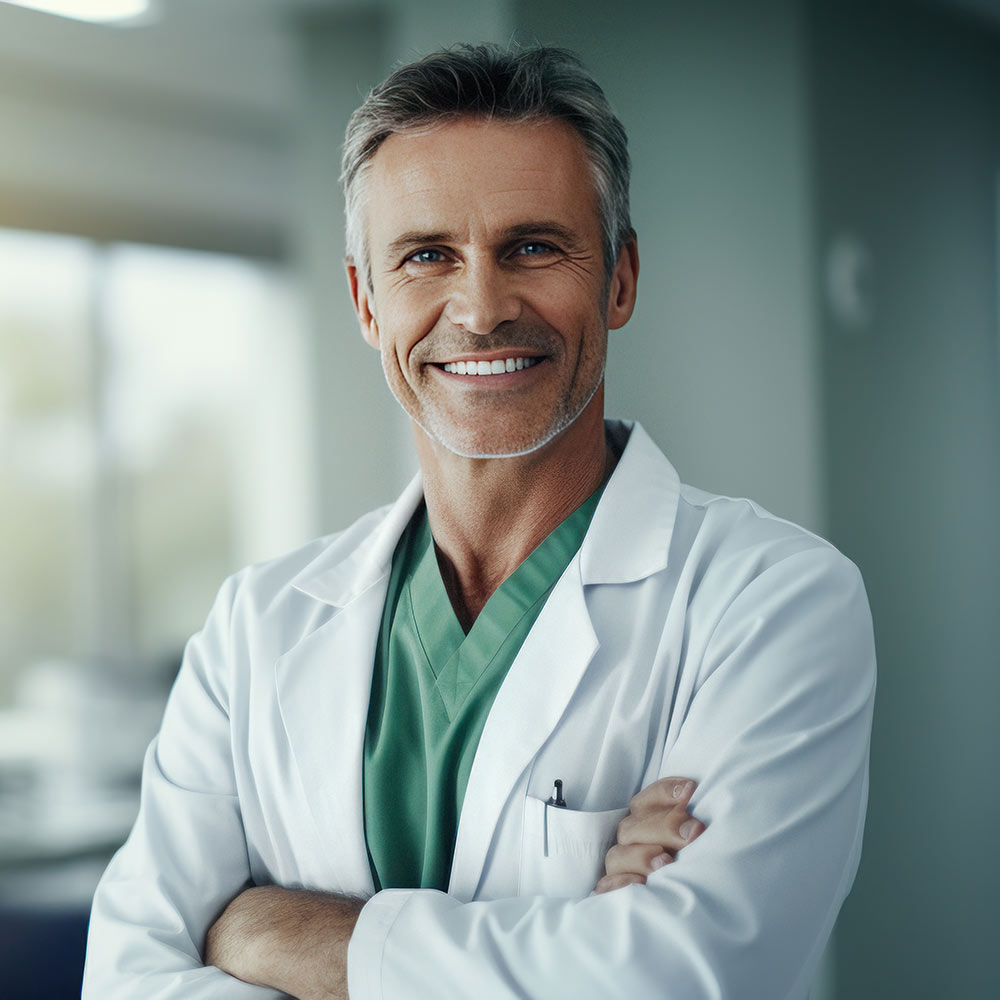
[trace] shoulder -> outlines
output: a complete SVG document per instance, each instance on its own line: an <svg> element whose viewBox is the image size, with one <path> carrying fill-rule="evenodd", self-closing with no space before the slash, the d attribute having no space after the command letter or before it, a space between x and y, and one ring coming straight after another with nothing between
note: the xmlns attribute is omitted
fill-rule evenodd
<svg viewBox="0 0 1000 1000"><path fill-rule="evenodd" d="M770 605L775 594L790 602L800 600L799 614L819 603L834 604L846 600L867 612L867 600L858 567L827 540L789 520L776 516L751 500L716 495L688 486L681 486L672 550L675 571L680 563L691 582L690 597L709 597L717 607Z"/></svg>
<svg viewBox="0 0 1000 1000"><path fill-rule="evenodd" d="M803 580L817 574L834 587L860 588L860 575L851 562L819 535L771 513L750 499L718 495L684 484L668 459L638 424L607 423L608 439L618 444L620 460L599 505L581 551L581 577L584 584L637 584L650 593L649 600L673 621L680 617L708 622L726 611L745 590L758 595L785 574Z"/></svg>
<svg viewBox="0 0 1000 1000"><path fill-rule="evenodd" d="M868 693L874 677L874 643L870 609L861 574L855 564L821 536L771 513L749 499L724 497L682 486L675 540L679 575L690 629L701 637L705 653L700 666L705 677L739 649L766 653L768 675L784 684L812 675L817 686L845 684L849 675L856 677L857 689Z"/></svg>
<svg viewBox="0 0 1000 1000"><path fill-rule="evenodd" d="M377 540L394 508L387 505L365 513L345 529L312 539L297 548L267 560L244 567L225 580L218 599L228 605L233 616L261 619L273 614L285 614L298 608L305 610L317 603L342 603L324 598L323 583L329 588L332 579L346 585L362 576L377 579L383 562L387 572L395 541L386 538L381 551L371 552L373 540Z"/></svg>
<svg viewBox="0 0 1000 1000"><path fill-rule="evenodd" d="M697 551L723 557L761 558L768 562L780 560L799 553L810 551L832 555L840 554L831 543L819 535L789 520L774 514L749 498L718 495L685 484L680 486L675 531L682 541L689 540Z"/></svg>
<svg viewBox="0 0 1000 1000"><path fill-rule="evenodd" d="M676 470L639 425L612 424L608 428L628 442L620 463L620 476L613 477L606 493L610 516L595 517L595 524L616 542L616 550L626 549L637 538L648 557L634 562L647 570L664 570L670 579L681 573L724 575L732 581L747 580L786 560L799 558L856 569L835 547L819 535L769 511L749 498L715 494L681 482Z"/></svg>

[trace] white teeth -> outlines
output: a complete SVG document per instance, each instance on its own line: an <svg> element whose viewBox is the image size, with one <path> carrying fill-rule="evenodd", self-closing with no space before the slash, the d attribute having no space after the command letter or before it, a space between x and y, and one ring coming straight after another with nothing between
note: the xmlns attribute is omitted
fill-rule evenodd
<svg viewBox="0 0 1000 1000"><path fill-rule="evenodd" d="M534 365L538 362L538 358L519 357L513 358L499 359L491 361L462 361L447 363L442 366L445 371L453 374L485 376L523 370Z"/></svg>

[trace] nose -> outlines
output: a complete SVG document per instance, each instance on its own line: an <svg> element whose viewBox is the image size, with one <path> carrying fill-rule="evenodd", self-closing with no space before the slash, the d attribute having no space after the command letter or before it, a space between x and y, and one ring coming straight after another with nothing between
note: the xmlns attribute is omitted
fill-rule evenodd
<svg viewBox="0 0 1000 1000"><path fill-rule="evenodd" d="M445 311L446 318L453 324L473 334L482 335L489 334L501 324L518 319L521 312L521 302L516 292L512 278L504 273L502 267L495 262L474 261L466 263L454 277Z"/></svg>

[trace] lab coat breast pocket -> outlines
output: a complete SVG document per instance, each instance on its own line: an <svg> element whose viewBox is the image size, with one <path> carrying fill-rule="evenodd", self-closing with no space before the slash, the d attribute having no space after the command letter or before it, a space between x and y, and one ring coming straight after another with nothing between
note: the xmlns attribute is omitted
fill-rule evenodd
<svg viewBox="0 0 1000 1000"><path fill-rule="evenodd" d="M605 854L615 840L617 825L628 813L627 808L594 812L579 811L561 807L548 806L544 800L529 796L525 801L518 894L581 898L588 896L604 873Z"/></svg>

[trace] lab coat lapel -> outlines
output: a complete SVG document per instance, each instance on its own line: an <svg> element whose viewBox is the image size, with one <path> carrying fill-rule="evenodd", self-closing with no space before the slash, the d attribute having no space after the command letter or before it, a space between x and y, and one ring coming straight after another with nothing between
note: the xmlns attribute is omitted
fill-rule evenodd
<svg viewBox="0 0 1000 1000"><path fill-rule="evenodd" d="M449 892L464 901L474 898L503 809L534 757L557 727L600 645L587 605L585 587L595 584L628 584L663 570L667 565L680 491L678 474L640 426L608 420L606 430L622 452L618 465L604 492L580 550L552 592L500 688L484 728L470 774L457 834Z"/></svg>
<svg viewBox="0 0 1000 1000"><path fill-rule="evenodd" d="M383 512L376 526L361 524L356 532L350 529L293 581L293 587L330 607L330 614L277 661L275 678L281 718L320 839L327 847L330 871L343 890L373 890L364 835L362 787L363 749L375 649L394 548L422 495L418 476L387 513Z"/></svg>
<svg viewBox="0 0 1000 1000"><path fill-rule="evenodd" d="M501 686L487 720L475 756L460 817L448 893L466 902L474 897L500 816L514 786L557 724L599 645L590 621L579 576L578 560L574 560L546 603ZM571 622L571 628L555 624Z"/></svg>
<svg viewBox="0 0 1000 1000"><path fill-rule="evenodd" d="M388 576L379 585L373 586L350 605L305 638L278 661L276 679L281 717L312 815L328 856L329 866L341 889L373 891L363 831L362 812L362 757L374 651Z"/></svg>

